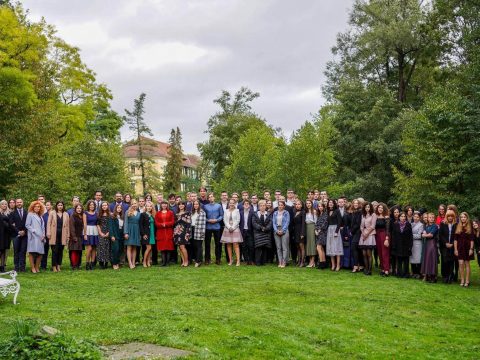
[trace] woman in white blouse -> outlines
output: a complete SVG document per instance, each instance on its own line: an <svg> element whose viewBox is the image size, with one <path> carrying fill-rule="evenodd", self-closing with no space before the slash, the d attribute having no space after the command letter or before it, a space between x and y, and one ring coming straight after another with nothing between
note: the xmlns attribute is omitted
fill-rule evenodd
<svg viewBox="0 0 480 360"><path fill-rule="evenodd" d="M240 252L239 243L243 243L241 232L239 228L240 220L240 214L235 202L234 199L230 199L228 206L228 208L224 213L223 221L225 226L222 235L221 242L227 244L227 248L228 256L230 260L228 265L232 265L233 261L232 254L232 245L234 249L236 257L236 266L240 266Z"/></svg>

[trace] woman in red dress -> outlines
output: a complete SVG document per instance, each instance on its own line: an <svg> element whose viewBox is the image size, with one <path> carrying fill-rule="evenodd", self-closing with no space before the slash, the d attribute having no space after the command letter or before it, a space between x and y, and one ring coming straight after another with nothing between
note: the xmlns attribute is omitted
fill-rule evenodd
<svg viewBox="0 0 480 360"><path fill-rule="evenodd" d="M173 228L175 220L174 213L168 209L168 203L164 201L161 204L161 210L157 212L155 216L156 240L157 249L161 252L162 256L162 262L161 266L167 266L169 259L169 252L174 250L173 235Z"/></svg>

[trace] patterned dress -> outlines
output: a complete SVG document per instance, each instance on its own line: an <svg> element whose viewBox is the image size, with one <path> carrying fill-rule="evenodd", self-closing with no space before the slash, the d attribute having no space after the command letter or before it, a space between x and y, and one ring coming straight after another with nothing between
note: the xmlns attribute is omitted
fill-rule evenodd
<svg viewBox="0 0 480 360"><path fill-rule="evenodd" d="M97 248L97 260L100 262L111 262L111 243L110 236L104 237L99 236L99 240ZM98 217L97 224L100 228L102 233L105 234L109 232L109 217L105 216L100 216L102 217Z"/></svg>
<svg viewBox="0 0 480 360"><path fill-rule="evenodd" d="M175 221L173 233L174 233L174 242L176 246L183 245L188 245L191 237L191 232L190 234L191 226L191 217L190 213L186 212L184 213L175 215Z"/></svg>
<svg viewBox="0 0 480 360"><path fill-rule="evenodd" d="M316 226L315 225L316 239L316 245L320 245L324 247L326 246L327 237L328 223L328 215L326 211L325 210L322 214L317 217Z"/></svg>

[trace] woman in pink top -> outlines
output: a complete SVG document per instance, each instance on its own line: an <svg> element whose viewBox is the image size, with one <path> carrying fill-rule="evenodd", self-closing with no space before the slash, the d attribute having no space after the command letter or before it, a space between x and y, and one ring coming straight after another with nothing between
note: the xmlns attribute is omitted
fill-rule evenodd
<svg viewBox="0 0 480 360"><path fill-rule="evenodd" d="M372 275L372 250L376 247L375 232L375 228L377 217L374 213L373 207L370 203L366 202L363 206L362 213L362 218L360 230L361 234L359 243L358 247L362 249L364 260L365 267L364 272L365 275Z"/></svg>

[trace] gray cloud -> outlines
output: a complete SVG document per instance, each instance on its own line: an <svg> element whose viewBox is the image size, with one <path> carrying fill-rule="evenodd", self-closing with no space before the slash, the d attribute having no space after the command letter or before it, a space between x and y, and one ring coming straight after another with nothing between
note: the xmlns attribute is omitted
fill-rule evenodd
<svg viewBox="0 0 480 360"><path fill-rule="evenodd" d="M332 58L330 51L337 33L346 29L349 9L354 0L303 0L299 1L279 0L204 0L200 1L158 0L106 0L102 1L24 0L24 6L29 9L34 20L44 15L48 23L55 25L60 36L70 43L82 49L82 58L96 73L99 81L107 83L114 93L113 108L119 112L132 107L134 99L143 91L147 93L146 118L158 140L167 141L171 127L180 126L184 136L183 145L185 152L196 152L196 143L205 139L206 120L218 109L212 101L224 89L234 92L241 86L247 86L261 94L254 104L254 110L271 124L289 134L318 110L323 101L320 90L326 62ZM122 137L126 139L131 136L126 128L122 130Z"/></svg>

